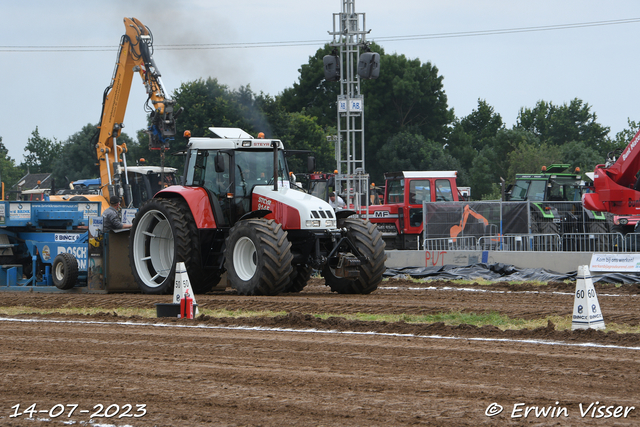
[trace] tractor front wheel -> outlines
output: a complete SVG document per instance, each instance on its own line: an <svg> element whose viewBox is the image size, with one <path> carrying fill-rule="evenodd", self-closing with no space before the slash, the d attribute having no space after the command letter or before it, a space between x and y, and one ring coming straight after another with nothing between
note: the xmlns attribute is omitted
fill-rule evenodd
<svg viewBox="0 0 640 427"><path fill-rule="evenodd" d="M345 220L345 226L347 230L346 235L362 255L368 258L368 261L362 264L359 268L359 276L356 278L351 278L337 277L331 267L327 264L323 267L322 274L325 279L325 283L330 287L332 291L342 294L368 294L376 290L381 280L386 267L385 266L386 257L385 250L385 244L382 238L382 235L375 225L367 220L349 218Z"/></svg>
<svg viewBox="0 0 640 427"><path fill-rule="evenodd" d="M231 229L225 245L225 265L229 285L242 295L276 295L283 292L289 283L292 267L292 260L291 245L282 226L274 221L261 218L238 221Z"/></svg>

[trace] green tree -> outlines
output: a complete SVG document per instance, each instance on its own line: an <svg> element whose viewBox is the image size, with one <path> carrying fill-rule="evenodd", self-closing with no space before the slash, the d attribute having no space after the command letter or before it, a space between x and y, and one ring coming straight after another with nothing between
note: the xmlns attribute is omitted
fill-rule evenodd
<svg viewBox="0 0 640 427"><path fill-rule="evenodd" d="M324 77L323 57L332 53L333 49L328 43L322 48L318 49L314 55L310 57L307 64L303 64L298 70L300 74L296 83L290 88L286 88L278 97L283 107L290 112L301 112L317 118L318 124L324 127L331 126L335 127L337 118L337 97L340 92L340 86L338 82L327 82Z"/></svg>
<svg viewBox="0 0 640 427"><path fill-rule="evenodd" d="M509 166L508 175L510 179L508 183L515 182L515 173L539 173L542 166L558 163L564 163L562 148L545 142L540 143L539 145L535 143L521 142L512 152L507 155Z"/></svg>
<svg viewBox="0 0 640 427"><path fill-rule="evenodd" d="M24 151L28 153L24 157L23 167L27 168L32 173L41 173L50 172L53 164L58 155L62 144L53 137L53 140L40 136L37 126L28 140Z"/></svg>
<svg viewBox="0 0 640 427"><path fill-rule="evenodd" d="M467 116L460 120L460 126L464 131L472 136L474 143L474 148L479 149L483 147L485 139L494 137L500 129L503 129L504 125L501 115L495 112L494 108L487 103L486 100L478 99L478 108L474 110Z"/></svg>
<svg viewBox="0 0 640 427"><path fill-rule="evenodd" d="M250 86L244 86L237 90L230 90L215 79L211 79L182 83L174 95L177 105L186 109L177 119L177 134L182 135L185 130L190 130L193 136L210 136L208 127L238 127L257 137L259 132L263 132L266 138L281 139L288 150L309 150L315 155L318 167L335 169L335 162L332 145L328 143L322 127L317 123L317 119L300 112L287 112L279 100L263 93L257 95L251 91ZM140 132L138 136L138 143L130 147L130 152L135 153L134 158L145 157L150 164L160 164L159 152L145 152L147 145L147 134ZM299 158L291 158L291 168L296 172L306 172L306 162ZM164 164L168 166L182 167L183 157L167 156ZM178 151L186 148L186 142L180 135L171 145L172 151Z"/></svg>
<svg viewBox="0 0 640 427"><path fill-rule="evenodd" d="M376 181L382 178L383 173L389 171L385 158L376 154L391 137L408 128L441 147L445 144L450 125L454 119L453 110L448 108L446 95L442 86L443 77L438 74L438 69L430 63L423 63L418 59L408 59L403 55L394 54L390 55L381 55L381 70L380 77L363 85L365 112L365 130L367 169Z"/></svg>
<svg viewBox="0 0 640 427"><path fill-rule="evenodd" d="M174 98L178 107L184 107L184 111L177 120L178 136L186 129L191 131L192 136L205 136L209 135L208 127L238 127L250 132L254 129L243 113L247 110L240 101L242 94L234 96L227 86L219 84L217 79L209 78L205 80L200 79L192 82L184 83L175 91Z"/></svg>
<svg viewBox="0 0 640 427"><path fill-rule="evenodd" d="M421 134L412 132L409 130L402 131L392 137L380 150L379 154L387 161L388 171L436 170L458 170L460 166L458 161L450 155L440 143L425 139Z"/></svg>
<svg viewBox="0 0 640 427"><path fill-rule="evenodd" d="M265 123L259 129L264 132L266 138L274 137L283 138L282 135L286 135L291 125L291 118L290 113L286 110L281 101L281 98L271 96L261 92L259 95L255 96L254 106L264 115ZM314 117L319 127L318 117L307 115L309 117ZM288 141L286 141L287 145L284 146L288 147Z"/></svg>
<svg viewBox="0 0 640 427"><path fill-rule="evenodd" d="M325 134L321 126L317 124L316 118L299 113L291 113L287 115L288 119L288 124L285 128L279 129L279 133L276 137L283 141L286 150L308 150L316 159L316 165L319 170L333 171L336 167L335 161L334 150L332 144L328 142ZM289 157L288 161L290 169L296 173L306 173L306 155Z"/></svg>
<svg viewBox="0 0 640 427"><path fill-rule="evenodd" d="M15 161L8 154L8 150L2 141L2 137L0 137L0 181L4 183L6 190L14 185L24 174L24 170L16 165Z"/></svg>
<svg viewBox="0 0 640 427"><path fill-rule="evenodd" d="M95 144L98 131L96 125L87 124L78 132L74 134L62 143L58 156L52 164L52 171L55 182L56 188L66 188L70 182L81 179L99 178L100 172L97 163ZM126 144L130 152L130 146L135 144L127 134L122 133L117 142L119 145ZM130 155L126 158L131 161Z"/></svg>
<svg viewBox="0 0 640 427"><path fill-rule="evenodd" d="M558 146L571 141L582 142L585 146L597 150L603 157L610 150L611 144L608 138L609 128L598 123L596 114L591 111L591 106L576 98L568 104L566 103L561 106L557 106L549 102L539 101L533 109L522 108L519 113L516 126L533 133L539 137L541 141L553 145Z"/></svg>
<svg viewBox="0 0 640 427"><path fill-rule="evenodd" d="M579 167L583 174L587 172L592 172L597 164L604 163L604 159L599 152L588 146L583 142L572 141L564 144L560 147L562 163L570 164L573 170L573 168Z"/></svg>
<svg viewBox="0 0 640 427"><path fill-rule="evenodd" d="M171 155L171 153L178 153L186 148L187 140L183 138L184 131L188 129L193 137L211 136L209 127L238 127L250 133L256 133L254 128L265 121L259 119L259 111L250 111L250 104L254 102L254 97L249 86L240 88L237 92L232 91L225 85L220 84L216 78L206 78L184 83L173 92L173 98L176 102L176 109L183 106L184 110L176 120L176 139L169 143L170 150L164 161L165 166L180 168L184 165L184 157L179 155ZM128 143L129 149L129 158L135 163L145 158L145 164L154 165L161 165L161 155L160 151L148 149L148 135L145 130L137 133L137 141Z"/></svg>
<svg viewBox="0 0 640 427"><path fill-rule="evenodd" d="M473 159L475 159L483 148L488 145L494 146L496 142L494 139L499 131L505 129L501 116L495 112L493 108L484 100L478 99L478 108L472 111L468 116L455 120L452 130L447 139L448 150L450 150L451 155L460 161L462 175L466 175L471 172ZM509 149L508 144L501 148Z"/></svg>
<svg viewBox="0 0 640 427"><path fill-rule="evenodd" d="M633 121L628 117L628 128L624 129L616 134L615 138L612 142L612 146L611 150L617 149L620 153L628 145L640 129L640 122Z"/></svg>
<svg viewBox="0 0 640 427"><path fill-rule="evenodd" d="M469 172L470 178L470 185L472 189L472 197L475 199L483 199L487 195L495 193L495 185L499 185L503 179L508 184L514 182L515 174L511 175L509 156L517 147L523 144L527 146L536 147L540 146L540 139L532 133L521 129L515 129L500 129L493 138L486 138L484 146L473 159L471 168Z"/></svg>

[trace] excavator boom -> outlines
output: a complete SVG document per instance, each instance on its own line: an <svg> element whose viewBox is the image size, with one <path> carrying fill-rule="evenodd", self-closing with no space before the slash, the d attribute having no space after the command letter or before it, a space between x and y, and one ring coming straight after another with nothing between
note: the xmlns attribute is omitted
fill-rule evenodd
<svg viewBox="0 0 640 427"><path fill-rule="evenodd" d="M618 158L611 164L603 164L595 166L593 187L594 193L585 193L582 197L583 206L588 210L609 212L619 215L633 215L640 214L640 179L636 176L640 169L640 130L629 143Z"/></svg>
<svg viewBox="0 0 640 427"><path fill-rule="evenodd" d="M151 114L152 124L148 130L150 141L149 148L153 150L168 150L168 142L175 137L176 131L174 108L175 101L169 99L161 79L161 74L153 59L153 38L149 28L135 18L124 18L126 32L121 39L119 52L111 83L104 93L101 119L98 126L100 130L96 150L100 168L100 176L103 188L102 193L106 200L114 194L120 197L124 195L126 204L130 202L126 189L127 183L121 182L119 177L123 175L119 169L123 163L126 169L126 144L118 145L117 140L121 133L133 78L135 73L139 74L148 95L147 110Z"/></svg>

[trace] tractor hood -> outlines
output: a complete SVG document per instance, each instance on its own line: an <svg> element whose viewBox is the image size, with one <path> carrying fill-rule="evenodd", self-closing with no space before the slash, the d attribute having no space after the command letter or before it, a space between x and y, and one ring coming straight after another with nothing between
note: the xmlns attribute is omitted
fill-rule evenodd
<svg viewBox="0 0 640 427"><path fill-rule="evenodd" d="M274 191L272 186L254 186L252 196L252 209L257 210L268 210L272 212L267 218L273 218L286 229L302 229L315 230L336 229L336 218L333 208L323 200L301 191L285 187L279 187L278 191Z"/></svg>

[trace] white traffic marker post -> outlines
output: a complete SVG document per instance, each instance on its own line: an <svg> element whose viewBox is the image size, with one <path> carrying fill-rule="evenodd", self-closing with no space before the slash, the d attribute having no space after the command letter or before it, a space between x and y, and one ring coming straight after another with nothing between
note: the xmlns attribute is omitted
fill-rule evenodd
<svg viewBox="0 0 640 427"><path fill-rule="evenodd" d="M196 305L195 312L195 316L197 316L199 312L198 308L196 304L195 296L191 286L184 262L179 262L176 264L176 268L174 284L174 290L173 303L180 304L183 299L189 297L191 298L194 305Z"/></svg>
<svg viewBox="0 0 640 427"><path fill-rule="evenodd" d="M604 329L605 325L591 275L587 265L578 267L577 279L572 320L572 330L581 329Z"/></svg>

